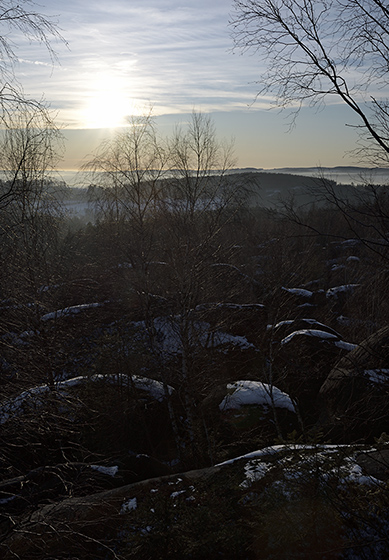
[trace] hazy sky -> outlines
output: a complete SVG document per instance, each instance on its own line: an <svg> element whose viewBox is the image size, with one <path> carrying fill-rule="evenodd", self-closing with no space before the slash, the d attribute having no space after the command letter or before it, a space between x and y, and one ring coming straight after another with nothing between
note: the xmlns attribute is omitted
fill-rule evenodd
<svg viewBox="0 0 389 560"><path fill-rule="evenodd" d="M231 9L230 0L43 0L39 4L39 11L56 19L68 46L52 43L60 61L53 66L43 46L19 41L17 75L27 94L39 98L43 95L58 113L57 122L65 126L65 135L68 139L64 168L77 168L82 161L109 132L108 128L124 124L126 115L143 110L151 105L162 133L170 131L173 123L184 122L193 109L211 114L220 137L234 138L238 167L331 166L354 163L347 153L355 147L355 131L344 123L352 122L353 116L341 104L328 106L319 113L311 109L303 110L292 132L288 132L286 116L268 108L268 99L255 99L262 64L256 55L232 53L231 29L228 25Z"/></svg>

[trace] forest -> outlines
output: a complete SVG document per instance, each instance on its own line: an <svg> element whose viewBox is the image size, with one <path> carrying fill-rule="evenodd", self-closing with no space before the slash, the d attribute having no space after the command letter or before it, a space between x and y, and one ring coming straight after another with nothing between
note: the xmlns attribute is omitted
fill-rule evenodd
<svg viewBox="0 0 389 560"><path fill-rule="evenodd" d="M277 176L264 173L231 173L232 149L219 142L210 118L194 112L190 125L161 140L151 115L142 116L102 145L81 172L89 188L72 191L52 175L52 131L35 126L9 131L10 163L1 185L1 352L0 549L3 558L283 558L287 548L293 558L309 558L313 550L321 558L385 558L387 553L388 397L388 195L384 185L341 186L322 177L280 176L276 200L269 206L267 196L277 184ZM71 197L89 201L89 212L83 219L68 212L64 203Z"/></svg>

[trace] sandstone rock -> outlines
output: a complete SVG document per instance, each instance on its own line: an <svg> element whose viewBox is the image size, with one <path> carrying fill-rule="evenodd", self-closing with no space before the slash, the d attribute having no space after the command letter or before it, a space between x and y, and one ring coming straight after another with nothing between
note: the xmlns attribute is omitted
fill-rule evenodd
<svg viewBox="0 0 389 560"><path fill-rule="evenodd" d="M385 327L366 339L355 349L342 358L331 371L320 390L320 396L325 407L321 417L321 423L336 438L343 438L347 441L359 439L366 441L378 436L387 429L389 418L389 327Z"/></svg>

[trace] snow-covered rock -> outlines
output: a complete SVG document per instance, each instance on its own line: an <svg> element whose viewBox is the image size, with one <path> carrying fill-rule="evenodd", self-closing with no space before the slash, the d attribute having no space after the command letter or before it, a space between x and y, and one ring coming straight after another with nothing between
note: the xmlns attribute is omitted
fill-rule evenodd
<svg viewBox="0 0 389 560"><path fill-rule="evenodd" d="M78 314L91 309L99 307L103 307L104 303L99 303L94 303L84 304L71 306L48 313L44 314L41 318L41 321L45 322L50 320L54 320Z"/></svg>
<svg viewBox="0 0 389 560"><path fill-rule="evenodd" d="M50 393L59 397L66 395L68 389L88 383L100 382L131 387L148 393L150 397L160 402L166 398L166 392L171 395L174 390L171 386L164 387L160 381L145 377L136 375L131 376L119 374L104 375L102 374L96 374L91 376L80 376L62 381L56 382L53 387L46 384L34 387L24 391L15 397L0 404L0 425L5 423L11 418L22 414L25 410L38 408L44 405Z"/></svg>
<svg viewBox="0 0 389 560"><path fill-rule="evenodd" d="M269 407L285 408L291 412L296 412L293 403L289 396L276 387L261 382L246 380L240 380L226 385L229 392L223 399L218 408L223 411L240 408L247 405L259 405Z"/></svg>

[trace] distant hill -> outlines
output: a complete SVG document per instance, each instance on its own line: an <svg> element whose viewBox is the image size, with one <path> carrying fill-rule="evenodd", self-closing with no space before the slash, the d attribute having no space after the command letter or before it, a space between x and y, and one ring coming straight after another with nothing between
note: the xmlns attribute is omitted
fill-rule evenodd
<svg viewBox="0 0 389 560"><path fill-rule="evenodd" d="M250 173L255 173L260 172L265 170L262 168L251 167L247 167L245 168L235 168L230 170L229 173L231 174Z"/></svg>
<svg viewBox="0 0 389 560"><path fill-rule="evenodd" d="M365 190L366 181L364 182L361 175L354 178L345 173L343 180L339 180L339 174L325 173L320 174L311 172L304 175L296 172L301 169L294 168L292 173L285 170L259 170L255 172L245 170L234 174L235 181L250 190L250 204L267 208L275 208L284 203L292 200L296 206L305 206L314 203L318 205L325 203L328 198L328 193L332 192L341 200L356 201ZM385 184L385 181L374 181L378 184ZM357 168L359 173L361 168ZM387 184L389 181L389 172L388 177Z"/></svg>
<svg viewBox="0 0 389 560"><path fill-rule="evenodd" d="M271 168L266 169L264 168L257 168L256 171L276 172L289 173L312 173L329 172L354 173L358 172L361 173L382 172L389 173L389 168L379 167L348 166L336 166L332 167L316 166L312 166L310 167L293 167ZM256 169L254 168L247 168L250 169Z"/></svg>
<svg viewBox="0 0 389 560"><path fill-rule="evenodd" d="M368 183L377 184L389 184L389 168L385 168L381 167L371 168L359 166L337 166L333 167L286 167L269 169L248 167L249 168L235 169L230 172L235 174L244 173L260 173L283 175L298 175L302 177L315 177L313 178L323 177L335 181L339 184L364 184Z"/></svg>

